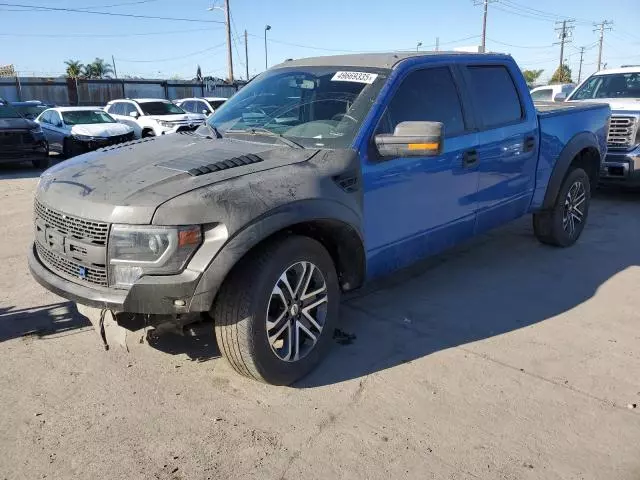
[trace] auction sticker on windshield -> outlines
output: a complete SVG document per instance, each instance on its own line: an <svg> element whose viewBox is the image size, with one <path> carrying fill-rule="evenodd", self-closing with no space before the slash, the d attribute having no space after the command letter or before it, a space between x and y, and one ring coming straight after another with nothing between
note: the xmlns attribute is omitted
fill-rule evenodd
<svg viewBox="0 0 640 480"><path fill-rule="evenodd" d="M337 71L330 81L341 81L371 84L374 82L378 75L374 73L361 72L349 71Z"/></svg>

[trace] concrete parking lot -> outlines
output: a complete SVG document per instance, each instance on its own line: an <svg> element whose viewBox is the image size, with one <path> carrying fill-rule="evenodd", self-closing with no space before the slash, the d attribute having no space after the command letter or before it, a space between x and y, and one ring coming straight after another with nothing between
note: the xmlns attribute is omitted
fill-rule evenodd
<svg viewBox="0 0 640 480"><path fill-rule="evenodd" d="M238 376L219 356L211 328L203 328L192 338L166 333L149 343L134 343L129 352L116 348L104 352L95 331L70 303L42 289L29 275L25 255L32 238L31 207L38 173L25 167L0 168L0 479L285 479L303 478L566 479L640 479L640 193L600 192L592 205L589 224L577 246L564 250L546 247L534 240L529 217L347 298L342 305L342 330L356 337L350 342L336 342L327 360L310 376L291 388L266 386Z"/></svg>

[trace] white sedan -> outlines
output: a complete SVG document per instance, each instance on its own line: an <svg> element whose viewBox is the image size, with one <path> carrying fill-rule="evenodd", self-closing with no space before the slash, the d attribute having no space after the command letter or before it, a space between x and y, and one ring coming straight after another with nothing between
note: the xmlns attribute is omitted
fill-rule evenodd
<svg viewBox="0 0 640 480"><path fill-rule="evenodd" d="M100 148L132 140L134 139L134 132L131 127L118 122L99 107L56 107L44 111L34 120L40 124L48 142L50 151L57 152L68 158Z"/></svg>

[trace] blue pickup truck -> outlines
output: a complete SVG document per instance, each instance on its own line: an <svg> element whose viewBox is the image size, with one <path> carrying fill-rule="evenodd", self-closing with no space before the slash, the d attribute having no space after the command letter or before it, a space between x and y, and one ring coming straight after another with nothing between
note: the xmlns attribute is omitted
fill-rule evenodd
<svg viewBox="0 0 640 480"><path fill-rule="evenodd" d="M503 55L389 53L302 59L283 63L257 77L220 108L197 131L133 141L92 152L51 168L42 175L35 196L35 240L29 254L30 271L43 286L77 303L79 310L95 323L107 345L104 322L111 317L121 326L142 315L146 324L186 324L204 314L213 317L219 349L239 373L272 384L289 384L309 372L324 355L338 321L341 292L356 290L367 281L406 266L531 212L535 235L546 244L567 248L579 238L587 221L592 188L597 182L606 145L610 108L606 105L543 104L535 108L520 70L511 57Z"/></svg>

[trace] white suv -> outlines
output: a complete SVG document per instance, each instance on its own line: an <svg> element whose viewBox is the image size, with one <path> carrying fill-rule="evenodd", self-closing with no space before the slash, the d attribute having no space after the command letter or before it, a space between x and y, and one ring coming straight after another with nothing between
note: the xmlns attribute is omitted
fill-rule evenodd
<svg viewBox="0 0 640 480"><path fill-rule="evenodd" d="M109 102L105 107L105 111L115 118L119 122L131 126L134 130L136 138L165 135L171 133L194 130L204 121L197 116L188 113L168 100L160 99L121 99Z"/></svg>
<svg viewBox="0 0 640 480"><path fill-rule="evenodd" d="M186 98L173 101L175 103L186 111L193 114L198 115L202 118L206 118L213 113L228 100L227 98L217 97L204 97L200 98Z"/></svg>

